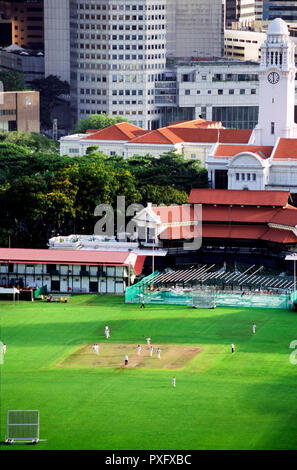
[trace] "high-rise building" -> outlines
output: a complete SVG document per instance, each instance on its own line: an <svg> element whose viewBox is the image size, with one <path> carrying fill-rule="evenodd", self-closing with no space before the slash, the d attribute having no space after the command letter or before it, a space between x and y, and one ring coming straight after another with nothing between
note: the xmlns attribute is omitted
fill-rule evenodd
<svg viewBox="0 0 297 470"><path fill-rule="evenodd" d="M93 114L104 113L124 117L134 124L149 129L160 127L163 109L155 103L155 84L163 79L166 68L166 57L222 56L224 44L224 0L186 0L127 0L123 2L119 0L45 0L45 76L52 74L70 82L72 115L74 123Z"/></svg>
<svg viewBox="0 0 297 470"><path fill-rule="evenodd" d="M264 0L265 6L266 18L264 19L272 20L276 18L281 18L288 23L293 22L297 22L297 1L275 0Z"/></svg>
<svg viewBox="0 0 297 470"><path fill-rule="evenodd" d="M263 0L255 0L255 20L263 20Z"/></svg>
<svg viewBox="0 0 297 470"><path fill-rule="evenodd" d="M131 0L124 2L117 0L69 0L45 0L45 21L46 29L45 40L46 74L54 73L65 79L69 78L71 87L71 103L74 122L93 114L104 113L125 117L138 126L149 128L159 127L159 111L154 104L154 83L161 78L166 66L166 24L167 0Z"/></svg>
<svg viewBox="0 0 297 470"><path fill-rule="evenodd" d="M225 0L188 0L167 0L167 57L190 57L194 56L211 57L219 57L223 55L223 44L225 21Z"/></svg>
<svg viewBox="0 0 297 470"><path fill-rule="evenodd" d="M231 27L233 22L238 22L243 28L248 27L253 20L255 20L255 0L226 0L226 27Z"/></svg>
<svg viewBox="0 0 297 470"><path fill-rule="evenodd" d="M10 44L15 44L22 47L23 46L35 49L43 49L44 41L43 10L43 0L25 0L23 1L0 1L0 11L2 13L5 23L9 22L11 26L10 29L10 35L9 40ZM1 45L7 45L7 38L6 43Z"/></svg>

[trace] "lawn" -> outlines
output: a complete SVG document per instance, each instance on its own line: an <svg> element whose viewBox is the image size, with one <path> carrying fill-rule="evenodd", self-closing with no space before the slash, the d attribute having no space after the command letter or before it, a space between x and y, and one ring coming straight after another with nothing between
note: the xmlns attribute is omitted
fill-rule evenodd
<svg viewBox="0 0 297 470"><path fill-rule="evenodd" d="M7 409L36 409L40 411L40 438L47 440L38 444L34 449L109 449L191 450L199 449L297 449L297 366L290 363L290 343L297 338L297 313L281 310L235 308L195 309L173 306L148 306L141 310L138 305L124 304L122 296L107 296L86 295L72 297L68 304L51 304L38 302L0 302L0 339L8 345L4 364L0 365L1 377L1 441L4 441ZM109 363L75 358L79 351L91 350L92 342L100 343L108 357L107 347L116 352L123 347L140 344L145 348L146 336L150 336L154 345L175 347L177 366L173 367L164 362L157 367L122 366L113 360ZM179 350L199 348L199 352L186 361L179 360ZM110 327L111 337L107 340L103 337L106 323ZM1 449L23 449L29 446L15 444ZM251 334L253 320L257 326L256 335ZM172 387L172 375L176 376L176 388ZM235 344L235 354L231 354L231 343Z"/></svg>

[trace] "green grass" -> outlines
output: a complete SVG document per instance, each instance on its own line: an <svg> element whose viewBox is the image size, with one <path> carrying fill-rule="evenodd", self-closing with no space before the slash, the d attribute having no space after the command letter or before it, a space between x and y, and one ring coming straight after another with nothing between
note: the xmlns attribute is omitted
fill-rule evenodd
<svg viewBox="0 0 297 470"><path fill-rule="evenodd" d="M120 450L159 449L297 449L297 366L290 363L290 342L297 338L297 313L282 310L225 308L195 310L188 307L166 306L149 306L141 311L138 305L125 305L121 296L73 296L69 304L51 304L38 302L0 303L1 340L7 344L5 363L1 367L1 440L5 439L6 411L10 409L40 409L40 438L48 441L39 443L35 449L116 449ZM169 370L57 367L56 362L69 355L82 344L104 341L104 327L107 323L111 330L110 341L121 343L144 343L148 334L154 343L196 345L204 349L185 368L174 371ZM16 444L2 449L33 449L24 445ZM256 335L251 334L252 321L257 323ZM237 351L232 356L230 346L233 341ZM176 389L171 386L172 375L176 376Z"/></svg>

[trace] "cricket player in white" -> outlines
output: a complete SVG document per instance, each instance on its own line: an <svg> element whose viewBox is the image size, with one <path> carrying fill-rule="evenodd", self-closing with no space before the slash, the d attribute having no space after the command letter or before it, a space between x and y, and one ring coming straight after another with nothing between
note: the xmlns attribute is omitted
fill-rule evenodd
<svg viewBox="0 0 297 470"><path fill-rule="evenodd" d="M141 351L141 347L142 346L138 345L137 350L137 354L140 355Z"/></svg>
<svg viewBox="0 0 297 470"><path fill-rule="evenodd" d="M172 379L172 384L174 388L176 385L176 379L174 376Z"/></svg>
<svg viewBox="0 0 297 470"><path fill-rule="evenodd" d="M233 343L231 345L231 350L233 354L235 350L235 347Z"/></svg>
<svg viewBox="0 0 297 470"><path fill-rule="evenodd" d="M161 351L159 347L157 350L157 357L160 358L160 355Z"/></svg>
<svg viewBox="0 0 297 470"><path fill-rule="evenodd" d="M150 356L152 356L153 352L153 346L150 346L149 350L150 352Z"/></svg>
<svg viewBox="0 0 297 470"><path fill-rule="evenodd" d="M97 354L99 353L99 347L97 343L94 345L94 353Z"/></svg>
<svg viewBox="0 0 297 470"><path fill-rule="evenodd" d="M7 353L6 352L6 348L7 350L6 344L3 344L3 354Z"/></svg>
<svg viewBox="0 0 297 470"><path fill-rule="evenodd" d="M253 334L255 334L256 330L256 325L257 324L253 323L252 328Z"/></svg>
<svg viewBox="0 0 297 470"><path fill-rule="evenodd" d="M146 338L147 344L148 345L150 345L151 338L149 337Z"/></svg>
<svg viewBox="0 0 297 470"><path fill-rule="evenodd" d="M108 326L105 326L105 334L106 338L109 338L110 334L110 331Z"/></svg>

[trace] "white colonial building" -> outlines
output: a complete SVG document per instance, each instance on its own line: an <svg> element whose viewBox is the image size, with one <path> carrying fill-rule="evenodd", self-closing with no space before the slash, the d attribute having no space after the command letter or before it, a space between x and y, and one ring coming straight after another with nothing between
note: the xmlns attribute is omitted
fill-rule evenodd
<svg viewBox="0 0 297 470"><path fill-rule="evenodd" d="M266 40L261 47L261 60L259 72L259 116L258 123L250 137L248 144L240 145L230 145L218 144L214 145L206 161L209 173L209 177L213 188L224 187L230 189L277 190L277 189L288 190L293 193L297 193L297 127L294 121L295 81L296 70L294 57L295 45L290 39L286 23L280 19L275 19L270 23Z"/></svg>

